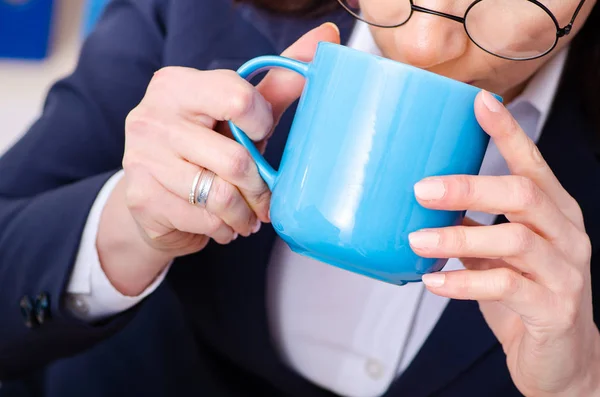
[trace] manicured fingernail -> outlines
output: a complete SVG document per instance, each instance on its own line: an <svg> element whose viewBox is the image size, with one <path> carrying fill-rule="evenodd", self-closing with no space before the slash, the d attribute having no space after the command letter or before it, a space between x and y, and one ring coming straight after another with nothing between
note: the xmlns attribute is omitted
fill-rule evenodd
<svg viewBox="0 0 600 397"><path fill-rule="evenodd" d="M492 112L497 113L495 112L500 112L502 109L502 105L492 94L487 91L483 90L482 97L483 102L486 107Z"/></svg>
<svg viewBox="0 0 600 397"><path fill-rule="evenodd" d="M444 273L429 273L431 274L426 274L422 276L422 280L425 285L432 287L440 287L444 285L445 281L445 277L446 277Z"/></svg>
<svg viewBox="0 0 600 397"><path fill-rule="evenodd" d="M440 238L439 233L431 231L421 231L415 232L409 234L408 239L409 237L409 242L412 247L424 249L427 248L434 248L438 246Z"/></svg>
<svg viewBox="0 0 600 397"><path fill-rule="evenodd" d="M438 179L427 179L419 182L415 184L414 189L415 194L419 199L424 200L435 200L440 199L444 197L446 191L444 183Z"/></svg>
<svg viewBox="0 0 600 397"><path fill-rule="evenodd" d="M261 222L258 218L253 226L252 233L256 233L260 230L261 226Z"/></svg>
<svg viewBox="0 0 600 397"><path fill-rule="evenodd" d="M233 239L231 240L236 240L238 238L239 234L236 232L235 234L234 232Z"/></svg>

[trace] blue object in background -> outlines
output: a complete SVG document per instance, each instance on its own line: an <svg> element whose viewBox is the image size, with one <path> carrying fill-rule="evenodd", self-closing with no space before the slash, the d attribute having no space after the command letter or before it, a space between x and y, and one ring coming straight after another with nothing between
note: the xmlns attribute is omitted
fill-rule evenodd
<svg viewBox="0 0 600 397"><path fill-rule="evenodd" d="M97 21L101 15L106 5L110 0L88 0L86 8L83 22L84 24L83 29L86 37L93 29Z"/></svg>
<svg viewBox="0 0 600 397"><path fill-rule="evenodd" d="M408 234L420 229L452 226L461 223L465 212L426 209L417 202L413 190L414 184L425 177L455 174L478 174L489 139L475 118L474 103L478 88L413 67L335 44L320 42L314 61L309 64L276 56L262 56L246 63L237 71L245 79L271 67L283 67L300 73L308 80L300 100L278 172L268 164L249 138L230 121L230 126L235 139L246 147L256 162L260 174L273 193L270 206L271 221L275 230L293 251L348 270L394 284L420 281L423 274L441 270L447 260L418 257L409 246Z"/></svg>
<svg viewBox="0 0 600 397"><path fill-rule="evenodd" d="M39 59L45 58L49 53L50 32L53 4L53 0L0 0L0 58Z"/></svg>

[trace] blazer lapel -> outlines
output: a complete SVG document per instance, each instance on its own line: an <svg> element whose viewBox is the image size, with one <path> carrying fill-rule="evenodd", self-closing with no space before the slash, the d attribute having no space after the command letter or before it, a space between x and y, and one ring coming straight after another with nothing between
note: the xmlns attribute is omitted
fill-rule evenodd
<svg viewBox="0 0 600 397"><path fill-rule="evenodd" d="M472 301L459 301L453 300L448 305L432 332L412 363L397 381L391 386L388 396L403 395L414 397L425 397L441 389L462 373L466 371L479 357L499 344L482 316L477 303Z"/></svg>
<svg viewBox="0 0 600 397"><path fill-rule="evenodd" d="M565 189L574 197L579 204L583 213L586 224L586 230L591 240L595 253L599 253L600 245L600 160L596 157L591 143L593 138L600 136L600 131L595 130L592 125L588 123L582 112L579 102L580 95L569 86L565 84L565 88L561 91L554 104L552 113L548 119L547 127L538 145L544 157Z"/></svg>

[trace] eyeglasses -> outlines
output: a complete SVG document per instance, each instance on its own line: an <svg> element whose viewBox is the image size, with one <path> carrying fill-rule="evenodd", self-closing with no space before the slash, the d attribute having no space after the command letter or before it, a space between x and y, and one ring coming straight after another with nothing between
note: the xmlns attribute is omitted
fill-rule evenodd
<svg viewBox="0 0 600 397"><path fill-rule="evenodd" d="M466 10L463 17L422 7L414 4L413 0L365 0L361 1L357 0L338 0L342 7L357 19L373 26L384 28L395 28L406 24L415 11L438 16L461 23L471 41L484 51L498 57L510 60L521 61L535 59L545 56L555 48L560 38L570 33L575 20L585 1L580 1L569 23L561 28L555 15L543 4L536 0L476 0Z"/></svg>

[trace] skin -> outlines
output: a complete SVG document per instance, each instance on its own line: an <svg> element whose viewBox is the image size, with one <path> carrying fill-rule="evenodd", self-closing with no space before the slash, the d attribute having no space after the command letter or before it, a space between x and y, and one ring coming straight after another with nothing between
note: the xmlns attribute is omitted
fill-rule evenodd
<svg viewBox="0 0 600 397"><path fill-rule="evenodd" d="M590 270L591 248L578 204L561 186L537 149L513 119L509 112L485 90L475 100L476 117L484 130L492 137L510 167L510 176L449 176L428 178L415 185L415 195L423 206L434 209L471 210L507 215L510 224L481 227L468 220L463 226L418 231L410 235L411 248L422 257L461 257L467 270L424 275L423 280L430 292L451 298L477 300L485 318L505 350L512 379L523 394L530 396L600 396L600 336L592 318ZM257 88L230 71L200 71L169 66L156 72L141 103L129 114L126 124L126 142L123 163L125 175L111 194L101 218L97 242L101 264L110 281L123 295L138 296L175 258L202 250L211 238L222 245L257 231L261 222L268 222L269 192L248 153L230 137L223 121L232 119L262 148L284 110L302 93L303 81L299 75L281 70L270 71ZM372 28L374 37L385 56L501 94L508 103L550 56L527 62L508 61L487 54L471 43L459 23L416 12L408 23L397 29ZM319 41L340 42L337 27L327 23L305 34L281 55L310 62ZM186 201L192 180L201 166L217 173L205 210ZM421 0L419 5L461 15L469 3ZM563 25L569 19L576 6L576 0L548 4ZM565 46L575 36L595 2L589 0L580 13L572 34L560 40L558 48Z"/></svg>

